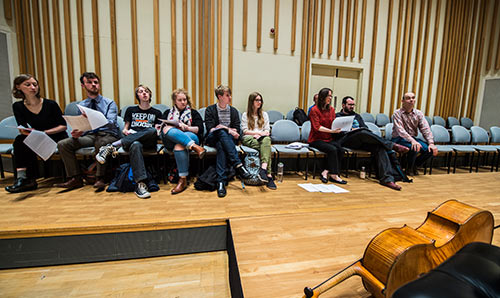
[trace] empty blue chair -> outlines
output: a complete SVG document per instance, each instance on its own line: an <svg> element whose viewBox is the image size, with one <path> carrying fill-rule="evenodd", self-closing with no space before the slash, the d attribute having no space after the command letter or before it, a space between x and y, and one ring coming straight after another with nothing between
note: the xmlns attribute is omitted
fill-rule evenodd
<svg viewBox="0 0 500 298"><path fill-rule="evenodd" d="M436 125L440 125L444 127L446 127L446 122L442 117L438 116L434 116L433 119L433 123Z"/></svg>
<svg viewBox="0 0 500 298"><path fill-rule="evenodd" d="M455 125L460 125L459 120L455 117L450 116L449 118L448 116L448 128L450 128L454 126Z"/></svg>
<svg viewBox="0 0 500 298"><path fill-rule="evenodd" d="M489 153L493 153L493 161L491 167L491 171L493 171L494 165L494 161L496 157L497 151L497 147L493 145L488 145L489 141L489 137L487 131L481 127L477 126L472 126L470 130L471 130L471 137L474 148L480 153L484 153L486 157L482 160L488 160ZM476 172L478 171L480 158L478 156L476 167Z"/></svg>
<svg viewBox="0 0 500 298"><path fill-rule="evenodd" d="M497 172L498 170L499 164L500 162L500 127L494 126L492 127L490 127L490 134L491 138L490 139L490 143L497 148L497 151L499 151L499 153L497 156L496 169Z"/></svg>
<svg viewBox="0 0 500 298"><path fill-rule="evenodd" d="M308 161L309 153L308 144L304 144L303 148L295 149L287 148L287 144L301 141L301 136L300 132L299 127L295 122L288 120L279 120L275 122L271 131L271 138L274 143L282 143L280 144L273 144L272 147L276 150L277 156L277 161L275 164L279 163L280 157L282 155L296 155L297 170L299 166L300 155L306 154L306 163L305 178L307 181L308 165Z"/></svg>
<svg viewBox="0 0 500 298"><path fill-rule="evenodd" d="M387 125L386 123L385 130L385 137L387 140L391 140L392 138L393 123L388 123Z"/></svg>
<svg viewBox="0 0 500 298"><path fill-rule="evenodd" d="M429 125L429 126L433 125L433 122L431 117L429 116L424 116Z"/></svg>
<svg viewBox="0 0 500 298"><path fill-rule="evenodd" d="M450 141L450 136L448 130L442 126L438 125L431 125L431 129L434 139L435 144L438 149L438 154L443 153L446 155L446 162L448 173L450 173L451 162L451 158L454 151L452 147L449 145ZM434 156L432 156L430 160L430 165L429 174L432 174Z"/></svg>
<svg viewBox="0 0 500 298"><path fill-rule="evenodd" d="M375 123L375 118L372 114L368 113L365 112L360 114L365 123L368 122Z"/></svg>
<svg viewBox="0 0 500 298"><path fill-rule="evenodd" d="M466 117L462 117L460 120L461 126L465 127L466 129L470 129L474 124L472 120L471 119Z"/></svg>
<svg viewBox="0 0 500 298"><path fill-rule="evenodd" d="M381 131L379 127L373 123L369 122L365 122L365 123L372 132L380 137L382 136Z"/></svg>
<svg viewBox="0 0 500 298"><path fill-rule="evenodd" d="M386 114L380 113L376 115L376 122L375 122L378 127L385 127L386 124L391 122L390 121L389 117Z"/></svg>
<svg viewBox="0 0 500 298"><path fill-rule="evenodd" d="M13 150L13 146L12 144L19 133L19 129L14 128L18 126L17 122L14 116L10 116L0 121L0 139L2 142L0 145L0 174L1 178L5 178L3 164L2 159L2 155L11 155Z"/></svg>
<svg viewBox="0 0 500 298"><path fill-rule="evenodd" d="M475 148L471 145L469 145L471 141L471 137L469 132L463 127L457 125L451 128L452 132L452 147L455 152L454 163L454 168L453 172L456 173L456 162L458 154L462 154L471 155L470 166L469 172L472 172L472 167L474 155L475 151L476 152Z"/></svg>
<svg viewBox="0 0 500 298"><path fill-rule="evenodd" d="M283 120L283 118L284 118L282 113L278 111L274 110L269 110L271 111L267 111L268 117L269 115L269 120L270 124L274 124L275 122L279 120Z"/></svg>
<svg viewBox="0 0 500 298"><path fill-rule="evenodd" d="M293 110L288 111L286 115L286 120L290 120L293 121L293 114L295 110L296 109L291 109Z"/></svg>

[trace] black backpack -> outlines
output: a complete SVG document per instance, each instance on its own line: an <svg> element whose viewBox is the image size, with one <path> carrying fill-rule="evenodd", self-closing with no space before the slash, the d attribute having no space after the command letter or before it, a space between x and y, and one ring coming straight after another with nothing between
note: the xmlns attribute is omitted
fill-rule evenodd
<svg viewBox="0 0 500 298"><path fill-rule="evenodd" d="M293 120L298 126L302 126L302 124L308 120L307 113L306 115L305 111L297 107L293 113Z"/></svg>

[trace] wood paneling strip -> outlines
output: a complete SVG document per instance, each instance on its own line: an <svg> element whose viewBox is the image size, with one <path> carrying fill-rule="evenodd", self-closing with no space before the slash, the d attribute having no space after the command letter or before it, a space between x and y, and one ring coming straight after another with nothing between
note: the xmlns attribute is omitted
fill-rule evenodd
<svg viewBox="0 0 500 298"><path fill-rule="evenodd" d="M481 67L483 59L483 52L484 48L485 36L484 31L486 23L486 8L488 4L486 1L481 1L481 11L480 16L478 20L481 24L478 23L478 31L479 29L478 38L476 41L476 55L476 59L475 63L476 67L476 71L473 73L474 77L474 81L473 92L471 99L469 103L469 107L467 116L473 120L474 120L477 101L478 92L481 73Z"/></svg>
<svg viewBox="0 0 500 298"><path fill-rule="evenodd" d="M242 43L243 47L246 47L247 45L247 35L248 17L248 0L243 0L243 7L242 22L243 20L242 29L243 29L242 36Z"/></svg>
<svg viewBox="0 0 500 298"><path fill-rule="evenodd" d="M500 32L499 30L499 34L497 38L497 48L496 59L495 70L499 70L500 68Z"/></svg>
<svg viewBox="0 0 500 298"><path fill-rule="evenodd" d="M54 0L52 3L52 10L54 30L54 46L55 54L56 72L57 78L64 78L62 57L61 40L60 16L59 9L59 0ZM57 86L59 103L61 110L64 110L66 105L65 102L66 102L65 98L64 85L63 83L58 83Z"/></svg>
<svg viewBox="0 0 500 298"><path fill-rule="evenodd" d="M198 0L198 50L198 79L199 85L198 92L199 90L198 104L198 108L205 107L204 99L205 95L205 87L206 83L204 80L204 58L203 60L204 55L204 51L203 36L204 38L203 29L204 24L203 13L203 2ZM196 0L191 0L194 1Z"/></svg>
<svg viewBox="0 0 500 298"><path fill-rule="evenodd" d="M131 39L132 45L132 56L133 76L134 86L131 86L135 89L139 84L139 80L138 57L138 48L137 25L137 0L130 0L131 14L131 31L132 41Z"/></svg>
<svg viewBox="0 0 500 298"><path fill-rule="evenodd" d="M443 31L442 47L441 54L439 73L438 86L441 86L437 90L435 104L434 115L440 115L440 107L442 103L442 94L444 81L446 73L445 69L446 69L447 46L449 40L448 36L451 22L450 20L451 10L451 3L447 1L446 5L445 16L445 23Z"/></svg>
<svg viewBox="0 0 500 298"><path fill-rule="evenodd" d="M400 71L399 66L400 45L401 37L401 29L403 18L403 14L404 0L400 0L398 7L398 18L397 29L395 49L394 60L394 64L392 81L391 102L390 100L389 114L392 115L398 104L400 99L397 95L397 83L398 71Z"/></svg>
<svg viewBox="0 0 500 298"><path fill-rule="evenodd" d="M305 86L304 91L305 97L304 95L305 100L302 107L301 108L305 110L306 108L309 89L309 75L310 71L311 47L312 38L313 14L313 2L309 1L308 27L307 47L307 53L305 67L305 78L304 82Z"/></svg>
<svg viewBox="0 0 500 298"><path fill-rule="evenodd" d="M100 48L99 33L99 27L98 6L98 0L92 0L92 11L93 31L93 35L94 57L94 61L95 73L99 76L101 76Z"/></svg>
<svg viewBox="0 0 500 298"><path fill-rule="evenodd" d="M344 58L347 58L349 54L350 33L351 17L352 10L351 9L351 0L347 0L346 19L346 28L345 32L344 49Z"/></svg>
<svg viewBox="0 0 500 298"><path fill-rule="evenodd" d="M421 0L420 5L419 14L419 18L417 31L416 50L415 59L414 64L413 81L409 89L414 91L416 93L418 74L419 74L420 62L421 49L422 39L422 28L424 19L423 15L425 11L425 0ZM420 103L421 101L422 100L417 101ZM421 96L420 93L419 96Z"/></svg>
<svg viewBox="0 0 500 298"><path fill-rule="evenodd" d="M319 45L319 54L321 55L323 54L324 38L325 20L325 13L326 0L321 0L321 13L320 26Z"/></svg>
<svg viewBox="0 0 500 298"><path fill-rule="evenodd" d="M360 47L359 60L363 59L364 57L364 47L365 31L365 27L366 21L365 23L366 17L366 1L368 0L363 0L362 7L362 16L361 20L360 37Z"/></svg>
<svg viewBox="0 0 500 298"><path fill-rule="evenodd" d="M84 31L83 8L83 0L77 0L76 5L77 20L78 36L79 59L80 69L80 74L83 74L86 70L86 61L85 36ZM82 96L83 97L85 97L86 93L84 88L80 88Z"/></svg>
<svg viewBox="0 0 500 298"><path fill-rule="evenodd" d="M274 48L275 52L278 48L279 32L279 14L280 0L275 0L275 4L274 27L274 31L275 29L274 38Z"/></svg>
<svg viewBox="0 0 500 298"><path fill-rule="evenodd" d="M32 1L33 23L33 31L34 37L35 55L36 65L37 71L36 76L38 80L41 87L41 96L46 97L45 83L45 79L43 57L42 40L41 29L40 14L39 1ZM10 2L9 0L5 2Z"/></svg>
<svg viewBox="0 0 500 298"><path fill-rule="evenodd" d="M428 0L426 13L425 22L424 40L422 58L420 74L418 89L417 94L420 98L417 102L417 109L421 110L422 103L424 102L423 90L425 73L428 44L429 36L430 20L432 4L432 0Z"/></svg>
<svg viewBox="0 0 500 298"><path fill-rule="evenodd" d="M176 39L176 0L171 0L171 19L171 54L172 84L172 88L173 90L177 89L177 66Z"/></svg>
<svg viewBox="0 0 500 298"><path fill-rule="evenodd" d="M188 9L187 5L188 5L187 0L182 0L182 22L183 44L183 88L188 91L188 35Z"/></svg>
<svg viewBox="0 0 500 298"><path fill-rule="evenodd" d="M461 102L463 97L461 93L461 88L463 83L465 63L466 59L463 59L463 53L466 53L467 49L466 44L468 36L467 31L467 12L470 8L466 5L470 2L461 2L459 19L460 23L459 32L459 43L456 50L456 57L458 57L458 62L455 68L455 80L453 81L454 85L453 86L451 99L454 100L450 110L449 115L457 117L460 112Z"/></svg>
<svg viewBox="0 0 500 298"><path fill-rule="evenodd" d="M230 88L232 88L233 68L233 44L234 32L233 28L234 24L234 0L229 0L229 23L228 27L229 31L228 43L228 84Z"/></svg>
<svg viewBox="0 0 500 298"><path fill-rule="evenodd" d="M334 16L335 0L331 0L330 5L329 27L329 31L328 48L328 54L329 58L332 54L333 50L333 43L334 23Z"/></svg>
<svg viewBox="0 0 500 298"><path fill-rule="evenodd" d="M463 107L462 106L466 98L464 92L461 92L461 87L467 85L464 83L466 74L468 73L468 68L466 65L466 59L461 59L461 64L459 72L457 74L460 78L455 91L457 95L458 100L458 104L455 106L453 115L459 118ZM471 5L472 1L468 1L464 3L464 7L463 11L462 20L464 20L462 30L465 34L462 41L460 52L460 54L466 53L468 48L468 44L470 31L470 19Z"/></svg>
<svg viewBox="0 0 500 298"><path fill-rule="evenodd" d="M408 30L409 30L408 47L406 63L405 75L404 84L403 90L408 90L408 86L409 82L411 65L411 59L413 51L413 38L414 26L416 2L418 0L413 0L412 3L410 22Z"/></svg>
<svg viewBox="0 0 500 298"><path fill-rule="evenodd" d="M458 115L463 118L466 114L466 111L465 111L468 94L469 81L471 72L472 54L474 44L475 34L475 29L474 31L476 21L477 13L476 5L478 1L469 1L468 14L467 18L469 21L467 27L467 33L468 49L466 58L467 62L466 61L465 75L462 92L462 100L460 110Z"/></svg>
<svg viewBox="0 0 500 298"><path fill-rule="evenodd" d="M291 43L291 50L292 54L295 50L296 36L296 28L297 10L297 0L293 0L292 12L292 16Z"/></svg>
<svg viewBox="0 0 500 298"><path fill-rule="evenodd" d="M4 15L5 19L11 21L12 19L12 5L11 1L13 0L5 0L3 1L4 7Z"/></svg>
<svg viewBox="0 0 500 298"><path fill-rule="evenodd" d="M316 53L317 45L317 34L318 14L318 1L320 0L312 0L314 1L313 10L313 18L312 37L312 54L314 54Z"/></svg>
<svg viewBox="0 0 500 298"><path fill-rule="evenodd" d="M32 33L32 26L31 17L30 2L32 1L27 0L23 0L22 8L24 22L23 27L23 35L25 39L24 48L26 60L26 68L28 73L31 74L36 75L36 72L34 60L33 42Z"/></svg>
<svg viewBox="0 0 500 298"><path fill-rule="evenodd" d="M487 72L488 71L490 70L492 65L493 51L494 40L496 31L496 23L498 16L498 5L500 1L496 0L492 0L494 1L493 15L490 30L490 34L488 52L486 58L486 64L485 68Z"/></svg>
<svg viewBox="0 0 500 298"><path fill-rule="evenodd" d="M66 53L67 75L69 91L69 101L73 101L76 97L75 88L74 69L73 54L72 38L70 6L69 1L63 1L64 17L64 23L65 41Z"/></svg>
<svg viewBox="0 0 500 298"><path fill-rule="evenodd" d="M257 49L260 49L261 47L262 35L262 0L258 0L257 11ZM292 27L292 38L293 36L293 31L294 31ZM296 0L295 1L295 6L296 4ZM293 22L292 25L294 25ZM295 8L296 10L296 5Z"/></svg>
<svg viewBox="0 0 500 298"><path fill-rule="evenodd" d="M406 3L405 16L404 21L405 19L403 34L402 52L401 61L401 67L399 75L398 94L397 98L402 98L402 96L406 90L402 90L404 89L404 83L405 73L408 55L408 44L409 22L409 16L411 8L410 6L412 1L413 0L407 0Z"/></svg>
<svg viewBox="0 0 500 298"><path fill-rule="evenodd" d="M204 91L204 102L205 100L204 106L208 106L211 101L210 92L209 71L209 67L210 59L209 54L210 46L209 48L210 31L209 24L210 4L207 0L207 2L203 2L204 4L204 30L203 28L204 35L203 37L204 41L203 45L204 53L204 59L203 57L204 65L204 77L203 79L205 88Z"/></svg>
<svg viewBox="0 0 500 298"><path fill-rule="evenodd" d="M356 47L357 35L357 30L358 10L358 0L353 0L354 2L353 17L352 34L351 53L351 58L352 60L355 56ZM390 1L391 3L392 6L392 1Z"/></svg>
<svg viewBox="0 0 500 298"><path fill-rule="evenodd" d="M217 85L221 85L221 78L222 72L221 68L222 64L222 0L218 0L218 2L217 9L218 7L217 19L218 23L217 28Z"/></svg>
<svg viewBox="0 0 500 298"><path fill-rule="evenodd" d="M379 113L384 113L385 107L385 96L387 84L387 76L389 65L391 40L392 22L393 1L389 1L387 24L386 38L385 51L384 65L382 81L382 87L380 101L380 106Z"/></svg>
<svg viewBox="0 0 500 298"><path fill-rule="evenodd" d="M191 23L191 85L192 103L194 108L196 109L198 100L197 96L197 92L196 69L196 14L196 0L191 0L191 17L190 15Z"/></svg>
<svg viewBox="0 0 500 298"><path fill-rule="evenodd" d="M119 81L118 58L117 32L116 15L116 0L109 0L110 16L110 20L111 42L111 49L113 80L114 99L117 105L120 106L120 98Z"/></svg>
<svg viewBox="0 0 500 298"><path fill-rule="evenodd" d="M445 120L449 115L452 104L453 99L451 95L453 87L455 65L459 63L456 59L457 38L459 24L458 20L459 10L462 2L457 2L452 8L450 31L449 48L448 47L447 59L448 61L446 71L446 79L444 82L443 100L441 108L440 114Z"/></svg>
<svg viewBox="0 0 500 298"><path fill-rule="evenodd" d="M17 44L18 54L19 72L22 73L26 73L26 55L24 54L25 50L24 39L23 28L23 24L22 19L23 21L22 12L22 2L20 1L14 1L15 18L16 24L16 32Z"/></svg>
<svg viewBox="0 0 500 298"><path fill-rule="evenodd" d="M308 9L310 0L303 0L302 28L301 43L301 50L299 80L299 104L298 102L299 107L305 106L304 102L308 102L305 94L304 93L305 68L307 45L307 33L308 13L309 15Z"/></svg>
<svg viewBox="0 0 500 298"><path fill-rule="evenodd" d="M161 54L160 47L160 23L159 19L160 17L159 13L160 9L159 4L159 0L153 0L153 16L154 38L154 49L155 71L155 88L156 90L155 101L157 104L161 103L162 94L161 85L161 63L160 52Z"/></svg>
<svg viewBox="0 0 500 298"><path fill-rule="evenodd" d="M46 26L42 26L43 30L44 46L44 52L46 69L47 77L47 94L50 99L55 99L54 81L52 57L52 51L51 40L50 36L51 36L50 26L48 25ZM51 24L49 11L49 7L48 0L42 0L42 19L45 24Z"/></svg>
<svg viewBox="0 0 500 298"><path fill-rule="evenodd" d="M379 0L375 0L374 19L373 23L372 46L370 66L369 81L368 93L367 98L367 112L371 112L371 107L373 91L373 80L375 67L376 51L377 42L378 28L379 5Z"/></svg>
<svg viewBox="0 0 500 298"><path fill-rule="evenodd" d="M429 115L431 99L433 82L434 75L435 63L437 47L438 36L439 30L434 30L433 39L432 52L430 57L431 57L429 76L428 86L427 90L425 111L425 115ZM441 0L437 0L436 7L435 11L436 11L434 24L434 28L438 27L440 23Z"/></svg>
<svg viewBox="0 0 500 298"><path fill-rule="evenodd" d="M214 64L215 58L215 0L211 0L210 3L210 64L209 75L210 73L209 90L208 90L210 94L210 92L214 86L215 76L214 77L215 66L215 62ZM212 96L212 105L215 101L214 96Z"/></svg>
<svg viewBox="0 0 500 298"><path fill-rule="evenodd" d="M338 33L337 38L338 36L337 45L337 60L341 55L342 50L343 32L343 22L344 4L344 0L340 0L339 7L339 24Z"/></svg>

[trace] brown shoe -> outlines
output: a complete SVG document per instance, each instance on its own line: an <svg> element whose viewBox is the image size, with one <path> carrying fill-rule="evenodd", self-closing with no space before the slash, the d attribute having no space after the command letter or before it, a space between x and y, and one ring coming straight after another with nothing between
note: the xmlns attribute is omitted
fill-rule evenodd
<svg viewBox="0 0 500 298"><path fill-rule="evenodd" d="M63 183L58 183L54 184L54 188L55 187L70 189L74 189L83 187L83 182L81 178L79 177L72 177L71 179Z"/></svg>
<svg viewBox="0 0 500 298"><path fill-rule="evenodd" d="M410 149L408 147L395 143L393 143L392 151L393 150L397 152L402 154L405 153L409 152Z"/></svg>
<svg viewBox="0 0 500 298"><path fill-rule="evenodd" d="M179 181L175 188L171 190L172 195L173 194L177 194L180 193L186 189L187 187L187 178L185 177L181 177L180 176Z"/></svg>
<svg viewBox="0 0 500 298"><path fill-rule="evenodd" d="M100 191L104 190L105 186L106 186L105 182L101 179L99 179L94 183L93 187L96 188L96 191Z"/></svg>
<svg viewBox="0 0 500 298"><path fill-rule="evenodd" d="M204 156L206 152L205 148L202 147L198 145L194 144L191 146L191 150L192 150L198 155L199 159L203 159Z"/></svg>
<svg viewBox="0 0 500 298"><path fill-rule="evenodd" d="M402 187L398 185L394 182L385 182L387 183L382 183L382 185L383 185L390 188L394 190L400 191L402 188Z"/></svg>

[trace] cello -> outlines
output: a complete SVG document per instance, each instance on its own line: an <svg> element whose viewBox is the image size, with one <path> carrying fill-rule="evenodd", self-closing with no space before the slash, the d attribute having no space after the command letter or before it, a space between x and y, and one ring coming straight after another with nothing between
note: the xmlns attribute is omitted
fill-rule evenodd
<svg viewBox="0 0 500 298"><path fill-rule="evenodd" d="M450 200L443 203L427 214L426 220L418 228L414 229L405 225L400 228L390 228L381 232L372 239L365 250L362 258L313 288L305 287L303 298L315 298L352 276L357 275L361 277L365 289L377 298L391 297L396 289L433 269L450 257L467 244L471 242L479 242L492 243L494 220L492 213L486 210L482 210L455 200Z"/></svg>

